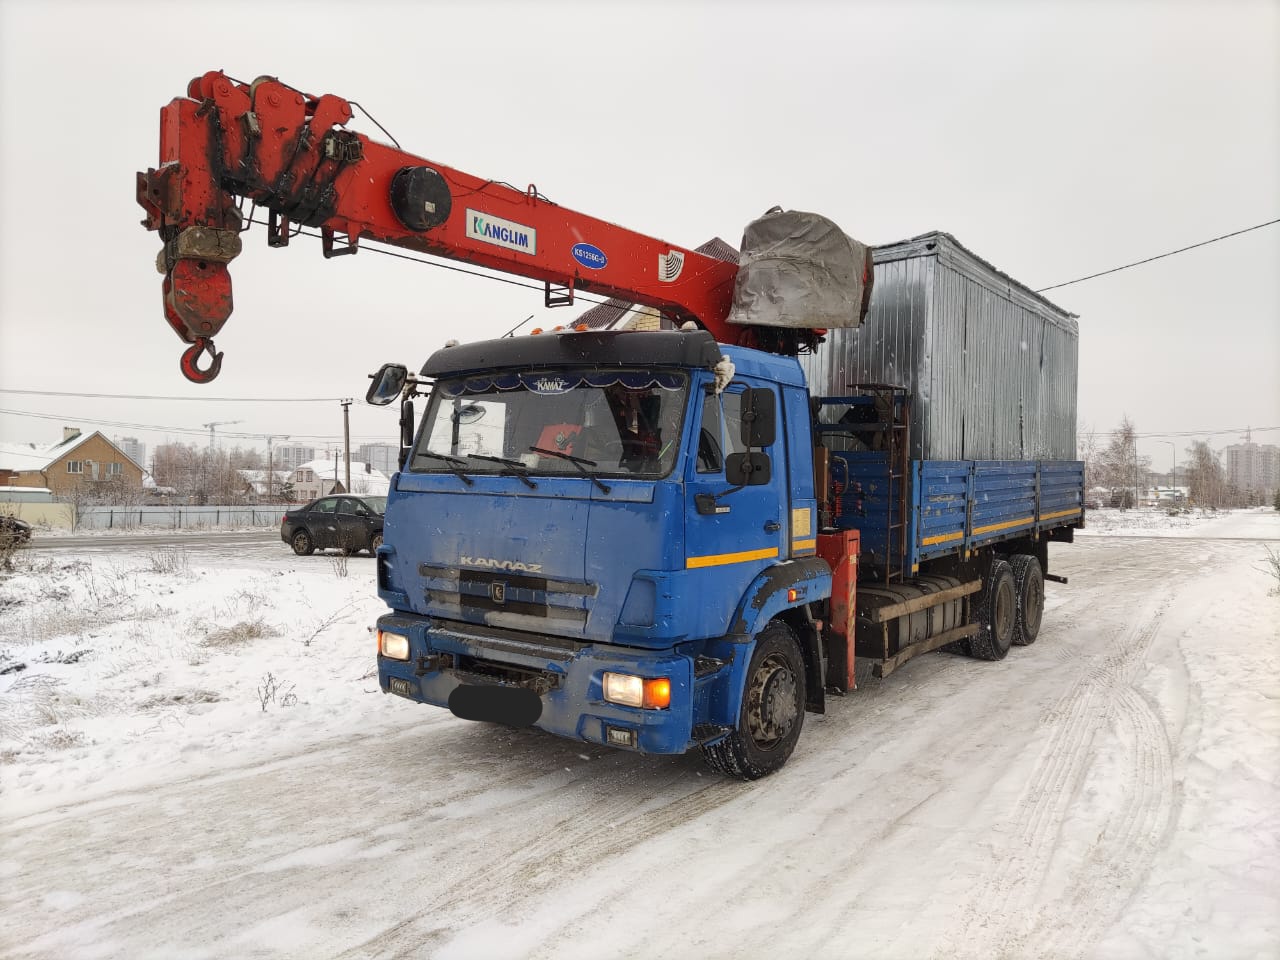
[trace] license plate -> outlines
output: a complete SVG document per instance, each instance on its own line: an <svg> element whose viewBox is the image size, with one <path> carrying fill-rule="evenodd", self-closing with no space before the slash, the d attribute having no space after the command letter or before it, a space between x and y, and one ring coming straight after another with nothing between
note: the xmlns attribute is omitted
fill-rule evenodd
<svg viewBox="0 0 1280 960"><path fill-rule="evenodd" d="M530 689L498 686L468 685L464 684L457 687L449 694L448 707L459 718L476 721L493 722L515 727L532 726L540 717L542 710L542 699Z"/></svg>
<svg viewBox="0 0 1280 960"><path fill-rule="evenodd" d="M389 688L392 693L407 697L413 696L413 686L412 682L404 679L396 678L391 678L389 682Z"/></svg>

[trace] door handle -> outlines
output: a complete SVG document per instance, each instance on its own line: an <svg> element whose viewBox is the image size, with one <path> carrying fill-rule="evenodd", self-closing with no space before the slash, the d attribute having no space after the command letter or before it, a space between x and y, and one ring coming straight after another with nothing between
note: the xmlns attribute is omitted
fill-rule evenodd
<svg viewBox="0 0 1280 960"><path fill-rule="evenodd" d="M781 529L781 524L777 521L767 521L764 526L764 530L769 533L775 533Z"/></svg>

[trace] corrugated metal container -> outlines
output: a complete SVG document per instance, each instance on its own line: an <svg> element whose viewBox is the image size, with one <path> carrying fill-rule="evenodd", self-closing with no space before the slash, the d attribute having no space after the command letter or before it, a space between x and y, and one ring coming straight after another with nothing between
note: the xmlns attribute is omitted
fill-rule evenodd
<svg viewBox="0 0 1280 960"><path fill-rule="evenodd" d="M813 395L844 396L852 383L879 383L903 386L912 394L911 458L935 460L1076 459L1078 327L1074 316L1002 273L961 245L952 235L938 232L874 248L875 276L870 313L859 328L833 330L814 354L800 357Z"/></svg>

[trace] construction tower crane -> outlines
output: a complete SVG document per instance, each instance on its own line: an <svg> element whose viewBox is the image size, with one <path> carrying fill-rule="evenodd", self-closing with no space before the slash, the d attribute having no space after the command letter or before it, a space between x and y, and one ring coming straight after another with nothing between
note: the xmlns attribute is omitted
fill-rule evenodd
<svg viewBox="0 0 1280 960"><path fill-rule="evenodd" d="M202 424L202 427L208 428L210 433L209 444L209 450L214 449L215 443L215 428L219 426L243 423L243 420L238 420L234 421L219 421Z"/></svg>

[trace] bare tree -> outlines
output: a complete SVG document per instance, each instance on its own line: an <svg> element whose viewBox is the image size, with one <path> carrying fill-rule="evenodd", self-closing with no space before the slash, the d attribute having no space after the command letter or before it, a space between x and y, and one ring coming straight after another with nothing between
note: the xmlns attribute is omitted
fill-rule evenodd
<svg viewBox="0 0 1280 960"><path fill-rule="evenodd" d="M174 488L181 499L194 504L226 504L247 502L246 486L233 464L237 454L243 462L252 458L233 449L230 455L219 450L174 443L157 446L154 454L153 473L158 485Z"/></svg>
<svg viewBox="0 0 1280 960"><path fill-rule="evenodd" d="M1109 488L1111 502L1123 508L1134 506L1149 466L1150 458L1138 456L1136 441L1136 430L1131 420L1125 414L1119 427L1111 433L1107 446L1100 451L1098 458L1098 478L1100 485Z"/></svg>
<svg viewBox="0 0 1280 960"><path fill-rule="evenodd" d="M1084 465L1084 485L1086 493L1094 487L1100 485L1099 473L1101 469L1100 459L1099 440L1095 429L1090 426L1083 429L1078 438L1078 454Z"/></svg>
<svg viewBox="0 0 1280 960"><path fill-rule="evenodd" d="M261 470L266 468L266 458L264 452L252 447L245 449L237 446L231 449L228 455L228 459L232 468L236 470Z"/></svg>
<svg viewBox="0 0 1280 960"><path fill-rule="evenodd" d="M80 482L69 486L58 492L54 497L55 502L67 504L71 507L71 525L73 531L79 529L83 518L82 513L85 507L96 505L99 501L98 491L89 482Z"/></svg>
<svg viewBox="0 0 1280 960"><path fill-rule="evenodd" d="M1204 441L1196 441L1186 451L1188 458L1187 477L1191 502L1197 505L1214 509L1227 505L1230 495L1223 468L1217 456Z"/></svg>

